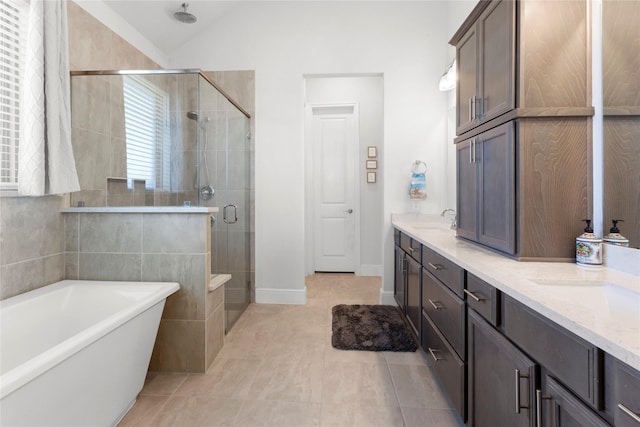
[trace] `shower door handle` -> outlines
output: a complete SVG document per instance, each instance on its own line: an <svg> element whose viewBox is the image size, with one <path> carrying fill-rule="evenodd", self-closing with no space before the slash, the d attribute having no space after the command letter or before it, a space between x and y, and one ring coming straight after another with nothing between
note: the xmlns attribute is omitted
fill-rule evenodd
<svg viewBox="0 0 640 427"><path fill-rule="evenodd" d="M237 206L233 204L228 204L223 207L223 218L224 222L228 224L232 224L236 223L238 219L237 216ZM233 208L233 218L231 219L228 215L228 210L229 208Z"/></svg>

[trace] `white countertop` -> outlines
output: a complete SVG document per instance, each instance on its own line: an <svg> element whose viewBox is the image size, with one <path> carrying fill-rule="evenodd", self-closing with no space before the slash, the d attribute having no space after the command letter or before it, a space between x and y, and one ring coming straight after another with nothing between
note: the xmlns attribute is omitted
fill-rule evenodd
<svg viewBox="0 0 640 427"><path fill-rule="evenodd" d="M435 221L427 222L417 216L405 215L393 216L392 225L434 250L498 289L636 369L640 370L640 277L604 267L582 267L573 263L535 262L525 262L513 260L456 237L454 231L437 216Z"/></svg>
<svg viewBox="0 0 640 427"><path fill-rule="evenodd" d="M214 213L219 211L219 207L193 207L171 206L141 206L139 207L73 207L60 209L60 212L65 213L178 213L182 214L189 213Z"/></svg>

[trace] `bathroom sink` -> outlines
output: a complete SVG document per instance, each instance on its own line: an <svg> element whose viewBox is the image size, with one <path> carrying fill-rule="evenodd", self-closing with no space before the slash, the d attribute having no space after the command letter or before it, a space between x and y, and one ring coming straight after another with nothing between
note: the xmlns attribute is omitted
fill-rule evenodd
<svg viewBox="0 0 640 427"><path fill-rule="evenodd" d="M439 231L444 232L451 232L452 230L443 226L433 225L422 224L418 224L416 225L411 225L411 229L412 228L416 230Z"/></svg>
<svg viewBox="0 0 640 427"><path fill-rule="evenodd" d="M601 280L576 280L566 279L562 280L544 279L533 280L534 283L543 286L553 287L554 290L549 289L554 295L563 297L568 301L583 300L585 301L590 300L599 302L601 308L605 308L611 311L616 311L620 310L628 313L635 319L640 320L640 289L638 290L609 282Z"/></svg>

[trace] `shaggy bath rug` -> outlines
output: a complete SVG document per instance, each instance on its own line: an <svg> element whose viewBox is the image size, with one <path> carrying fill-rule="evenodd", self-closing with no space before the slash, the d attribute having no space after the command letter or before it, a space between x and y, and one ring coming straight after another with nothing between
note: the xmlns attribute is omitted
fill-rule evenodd
<svg viewBox="0 0 640 427"><path fill-rule="evenodd" d="M412 335L403 320L398 307L385 305L341 305L332 307L332 344L335 348L345 350L412 352L416 351L417 347Z"/></svg>

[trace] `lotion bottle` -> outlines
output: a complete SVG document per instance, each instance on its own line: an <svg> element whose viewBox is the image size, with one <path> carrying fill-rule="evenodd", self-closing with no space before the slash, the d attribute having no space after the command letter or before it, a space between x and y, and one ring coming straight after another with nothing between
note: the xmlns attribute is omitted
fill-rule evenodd
<svg viewBox="0 0 640 427"><path fill-rule="evenodd" d="M604 243L608 243L613 245L627 247L629 246L629 240L620 234L620 230L616 227L618 222L625 222L622 220L616 220L612 220L613 226L610 230L609 234L603 238Z"/></svg>
<svg viewBox="0 0 640 427"><path fill-rule="evenodd" d="M598 266L602 264L602 239L598 238L593 232L590 219L585 219L586 225L584 233L576 238L576 263L585 266Z"/></svg>

